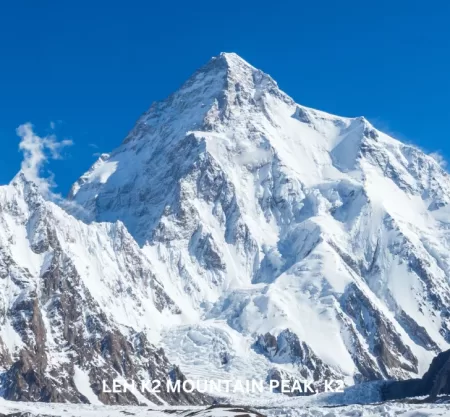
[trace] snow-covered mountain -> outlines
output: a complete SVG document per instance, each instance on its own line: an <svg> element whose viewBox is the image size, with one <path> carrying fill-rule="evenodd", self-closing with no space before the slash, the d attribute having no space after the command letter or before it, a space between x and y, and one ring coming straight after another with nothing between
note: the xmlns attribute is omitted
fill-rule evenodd
<svg viewBox="0 0 450 417"><path fill-rule="evenodd" d="M138 393L105 393L101 382L123 377L128 380L157 379L166 380L173 372L182 374L168 362L163 350L150 343L151 333L138 331L138 323L144 320L156 331L164 324L166 315L179 315L178 309L152 271L152 266L121 222L87 225L69 215L59 207L41 197L36 186L19 173L9 186L0 187L0 309L0 341L1 393L5 399L28 401L76 402L134 404L138 402L152 404L193 404L206 402L206 397L197 394L186 396L167 395L163 392L160 399L151 393L145 397Z"/></svg>
<svg viewBox="0 0 450 417"><path fill-rule="evenodd" d="M294 377L315 379L342 378L349 384L366 380L413 377L423 373L436 353L450 347L450 178L434 158L375 129L366 119L338 117L299 105L279 89L275 81L234 54L221 54L195 73L174 95L153 105L139 120L119 148L102 156L74 185L68 197L88 213L79 220L39 196L35 188L20 173L11 184L0 188L0 285L4 300L1 332L4 391L7 398L82 401L125 402L136 402L133 396L112 399L99 396L98 381L110 370L139 380L150 372L164 378L176 364L188 378L258 379ZM202 397L188 396L181 398L148 398L151 402L208 401Z"/></svg>

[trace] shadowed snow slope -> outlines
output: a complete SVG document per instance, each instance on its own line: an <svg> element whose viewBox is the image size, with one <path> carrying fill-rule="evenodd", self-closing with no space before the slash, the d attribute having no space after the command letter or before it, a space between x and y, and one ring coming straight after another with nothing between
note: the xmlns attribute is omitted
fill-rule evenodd
<svg viewBox="0 0 450 417"><path fill-rule="evenodd" d="M68 197L86 209L86 225L55 208L55 233L71 235L60 244L78 272L85 287L114 325L145 335L152 344L163 347L168 358L192 378L312 378L318 381L329 378L342 378L349 384L366 380L413 377L423 373L436 353L450 346L450 232L450 178L433 158L376 130L366 119L338 117L299 105L279 89L275 81L234 54L221 54L195 73L178 91L143 114L119 148L103 156L74 185ZM33 245L32 225L22 226L8 255L35 276L49 261L25 245ZM23 342L12 323L3 328L11 348ZM1 233L7 230L7 222L23 218L10 214ZM11 194L12 184L1 191Z"/></svg>

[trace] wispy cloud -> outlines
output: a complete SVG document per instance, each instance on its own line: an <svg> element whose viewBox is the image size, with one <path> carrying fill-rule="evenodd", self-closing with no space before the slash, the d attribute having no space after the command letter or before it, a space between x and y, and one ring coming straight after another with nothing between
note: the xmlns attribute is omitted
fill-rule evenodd
<svg viewBox="0 0 450 417"><path fill-rule="evenodd" d="M21 166L21 170L27 179L35 183L43 194L49 194L51 189L55 186L53 175L50 171L47 177L42 177L44 165L50 160L61 159L61 153L62 149L73 144L71 140L65 139L59 142L55 135L50 135L42 137L38 136L33 130L33 127L29 122L19 126L16 131L21 140L19 144L19 148L23 153L24 157Z"/></svg>
<svg viewBox="0 0 450 417"><path fill-rule="evenodd" d="M448 164L445 157L441 151L437 150L433 151L422 146L417 143L419 141L414 141L407 137L403 134L398 132L391 129L388 123L384 121L380 118L371 118L370 121L376 128L388 135L398 140L407 145L409 145L421 150L421 151L434 159L441 167L443 169L447 170Z"/></svg>
<svg viewBox="0 0 450 417"><path fill-rule="evenodd" d="M442 168L446 168L447 166L447 161L446 161L444 156L438 151L436 151L429 154Z"/></svg>
<svg viewBox="0 0 450 417"><path fill-rule="evenodd" d="M57 204L70 214L87 222L92 220L92 214L74 201L69 201L57 193L52 192L52 188L56 186L53 173L44 170L44 166L49 160L62 159L61 153L64 148L73 144L71 139L58 140L54 134L42 137L38 135L34 132L32 124L26 123L17 128L17 133L21 140L19 144L19 149L23 152L24 156L21 166L21 170L27 180L34 182L43 196Z"/></svg>
<svg viewBox="0 0 450 417"><path fill-rule="evenodd" d="M410 144L413 145L413 142L402 133L393 129L392 128L388 122L379 117L370 117L369 121L379 130L388 135L406 144Z"/></svg>
<svg viewBox="0 0 450 417"><path fill-rule="evenodd" d="M102 153L100 152L98 152L99 146L97 144L93 143L89 143L88 145L91 149L98 150L92 154L92 156L97 158L101 156Z"/></svg>

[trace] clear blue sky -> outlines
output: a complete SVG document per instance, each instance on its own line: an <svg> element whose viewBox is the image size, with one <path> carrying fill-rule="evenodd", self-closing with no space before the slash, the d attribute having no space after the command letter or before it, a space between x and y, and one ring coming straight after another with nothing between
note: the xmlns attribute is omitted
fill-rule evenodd
<svg viewBox="0 0 450 417"><path fill-rule="evenodd" d="M249 62L273 76L282 88L299 103L345 116L365 116L377 126L404 140L415 143L428 151L439 151L450 160L450 1L380 0L374 1L348 0L338 1L266 0L192 1L75 1L17 0L2 3L0 15L0 183L8 183L19 169L21 158L17 148L19 140L15 133L16 126L28 121L34 124L38 133L46 134L51 121L56 122L57 137L70 137L76 144L66 151L67 160L50 162L49 168L55 173L58 190L65 194L70 186L94 161L93 152L107 152L118 146L139 115L155 100L163 99L176 88L197 68L222 51L238 53Z"/></svg>

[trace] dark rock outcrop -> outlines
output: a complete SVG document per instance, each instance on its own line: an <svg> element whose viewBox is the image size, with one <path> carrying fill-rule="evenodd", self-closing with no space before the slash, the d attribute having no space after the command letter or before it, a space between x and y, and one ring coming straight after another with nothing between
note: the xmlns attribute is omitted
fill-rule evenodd
<svg viewBox="0 0 450 417"><path fill-rule="evenodd" d="M382 388L382 396L383 400L395 400L408 398L412 397L427 396L427 401L435 401L438 396L444 394L450 394L450 349L437 355L432 362L429 369L421 379L413 379L402 381L389 381L384 384Z"/></svg>
<svg viewBox="0 0 450 417"><path fill-rule="evenodd" d="M276 364L292 364L298 368L299 373L304 380L315 381L316 387L320 387L326 379L339 379L339 376L334 372L332 368L323 362L312 350L305 342L301 342L296 334L289 329L285 329L276 337L269 333L264 335L260 335L254 344L253 347L256 352L264 355L272 362ZM284 373L276 368L274 368L269 372L268 379L278 380L285 379L300 379Z"/></svg>

